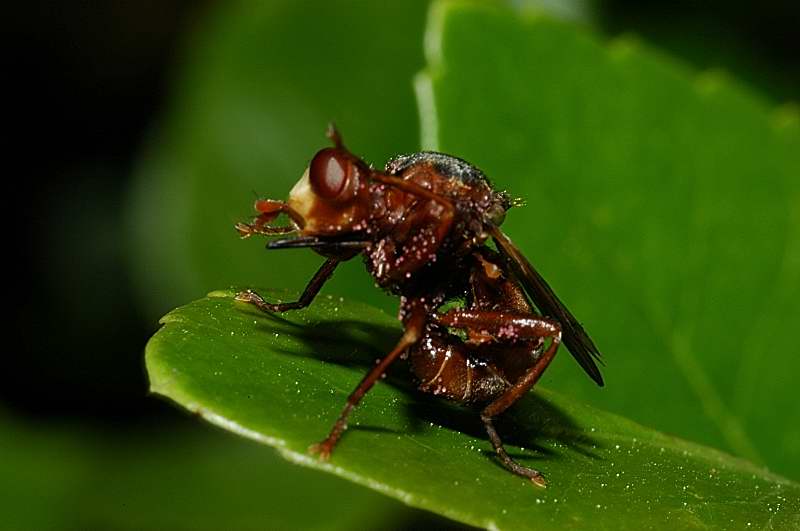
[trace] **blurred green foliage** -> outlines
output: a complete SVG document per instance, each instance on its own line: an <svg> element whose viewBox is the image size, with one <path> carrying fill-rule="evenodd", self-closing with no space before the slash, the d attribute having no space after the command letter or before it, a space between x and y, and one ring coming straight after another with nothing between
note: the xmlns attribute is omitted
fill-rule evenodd
<svg viewBox="0 0 800 531"><path fill-rule="evenodd" d="M387 498L334 477L301 470L255 444L197 427L154 430L109 434L88 426L29 426L4 414L0 418L0 477L0 526L4 529L110 529L121 530L166 529L177 530L264 529L266 521L272 529L344 529L377 527L390 518L402 520L409 517ZM315 510L306 510L310 502Z"/></svg>
<svg viewBox="0 0 800 531"><path fill-rule="evenodd" d="M212 423L276 448L289 460L336 474L413 505L477 526L504 529L528 529L532 522L554 528L605 529L656 529L668 521L673 528L724 528L749 523L756 527L784 528L800 521L800 484L785 480L743 460L655 432L617 416L578 404L575 400L540 390L525 397L498 425L510 453L544 472L550 483L545 490L507 471L495 461L476 411L452 408L430 396L422 396L410 385L407 368L398 366L389 380L376 386L350 417L349 428L328 464L307 453L308 444L325 437L351 390L400 333L398 322L379 310L331 297L318 299L310 308L277 316L267 315L233 300L236 291L218 292L171 312L161 321L165 324L148 344L146 359L153 390L172 399ZM299 294L260 289L270 299L293 299Z"/></svg>
<svg viewBox="0 0 800 531"><path fill-rule="evenodd" d="M318 148L329 143L323 134L328 122L335 121L349 146L369 160L380 164L394 154L418 149L418 125L411 78L423 66L422 39L427 2L379 3L364 1L317 2L312 10L307 4L285 0L272 2L245 1L221 10L191 49L190 63L176 86L177 99L162 128L160 139L144 160L134 198L132 226L136 230L132 252L144 301L154 319L178 304L204 295L216 287L254 282L269 285L302 287L323 259L307 251L266 254L258 241L239 241L232 225L253 216L254 190L259 197L284 198ZM358 289L359 297L388 309L395 303L375 288L360 264L355 261L342 267L326 289L333 293Z"/></svg>
<svg viewBox="0 0 800 531"><path fill-rule="evenodd" d="M504 227L585 324L607 357L606 388L599 393L566 355L556 360L543 381L574 396L670 433L730 451L794 478L800 478L800 415L792 382L800 370L792 324L800 321L800 123L797 112L772 108L719 73L694 73L626 37L603 45L590 35L544 17L524 16L499 8L443 3L429 22L427 75L419 78L424 146L463 156L485 170L498 186L526 199L528 205L509 213Z"/></svg>

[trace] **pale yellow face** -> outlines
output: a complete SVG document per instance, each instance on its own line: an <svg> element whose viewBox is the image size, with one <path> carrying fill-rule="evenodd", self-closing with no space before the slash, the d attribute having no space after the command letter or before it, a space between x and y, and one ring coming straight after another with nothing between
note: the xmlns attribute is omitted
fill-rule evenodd
<svg viewBox="0 0 800 531"><path fill-rule="evenodd" d="M306 222L305 228L309 228L309 223L313 224L313 220L310 219L310 213L316 201L316 196L311 188L309 177L309 170L307 167L299 181L294 186L289 193L289 197L287 202L290 207L303 217Z"/></svg>

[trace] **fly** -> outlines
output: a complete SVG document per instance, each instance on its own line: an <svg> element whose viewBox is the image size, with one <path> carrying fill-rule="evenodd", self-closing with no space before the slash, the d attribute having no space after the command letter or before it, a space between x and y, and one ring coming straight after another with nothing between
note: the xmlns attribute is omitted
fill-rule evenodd
<svg viewBox="0 0 800 531"><path fill-rule="evenodd" d="M327 460L343 434L349 414L397 358L406 353L420 389L477 409L499 460L510 471L545 487L546 483L540 471L521 465L508 455L492 421L533 388L563 343L587 374L600 386L604 384L597 364L602 356L578 321L500 227L513 202L507 194L494 189L483 172L462 159L436 152L421 152L392 158L381 171L374 169L346 148L333 125L327 133L334 146L318 151L285 201L262 199L255 202L256 216L252 222L235 225L243 239L252 235L281 236L267 243L269 249L309 247L326 258L297 301L286 303L270 303L251 290L239 293L235 298L268 313L300 309L309 305L340 263L361 255L378 286L400 297L399 317L405 330L394 348L367 373L349 398L327 437L310 449ZM285 225L274 224L281 214L289 218Z"/></svg>

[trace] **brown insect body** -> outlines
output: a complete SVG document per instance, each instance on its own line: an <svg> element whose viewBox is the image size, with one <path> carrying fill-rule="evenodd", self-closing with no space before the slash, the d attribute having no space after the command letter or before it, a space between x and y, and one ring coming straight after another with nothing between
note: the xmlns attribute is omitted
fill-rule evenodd
<svg viewBox="0 0 800 531"><path fill-rule="evenodd" d="M490 331L472 327L466 330L466 338L461 337L440 323L431 322L426 325L421 341L409 350L412 369L419 381L421 390L439 394L457 402L468 404L485 404L502 395L534 365L541 354L542 337L528 340L515 337L512 329L507 330L509 341L498 344ZM499 257L487 249L481 249L464 260L470 269L467 285L452 284L451 295L457 294L464 299L464 311L481 312L485 311L509 313L524 315L534 313L519 285L498 267Z"/></svg>
<svg viewBox="0 0 800 531"><path fill-rule="evenodd" d="M350 411L397 358L407 354L420 389L460 403L482 407L481 417L499 458L508 469L544 487L544 480L538 471L519 465L507 454L491 421L531 389L555 354L565 325L565 342L578 361L599 385L603 383L593 359L599 359L599 353L581 327L499 228L511 203L506 194L495 191L481 171L464 161L441 153L424 152L393 158L382 172L372 169L345 149L337 132L331 128L329 135L336 146L319 151L286 202L259 200L255 207L261 214L250 224L237 224L241 236L299 233L299 237L269 242L268 248L310 247L328 258L296 303L269 304L251 290L239 294L236 299L253 304L267 312L284 311L307 306L340 262L362 254L368 269L379 286L401 297L399 315L406 330L395 348L369 372L349 398L328 438L311 448L326 459L342 436ZM282 212L293 220L289 228L268 225ZM499 249L495 252L485 244L492 237ZM542 318L531 301L549 316Z"/></svg>

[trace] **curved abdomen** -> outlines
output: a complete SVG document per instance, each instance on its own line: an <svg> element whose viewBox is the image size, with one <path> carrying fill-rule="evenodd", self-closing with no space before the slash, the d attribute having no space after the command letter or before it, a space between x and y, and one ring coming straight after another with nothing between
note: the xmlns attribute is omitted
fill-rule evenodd
<svg viewBox="0 0 800 531"><path fill-rule="evenodd" d="M510 383L494 364L488 360L480 359L478 348L466 344L457 336L447 333L429 333L425 335L421 341L410 350L409 356L412 370L419 381L420 390L442 396L460 403L481 403L488 402L499 396L510 387Z"/></svg>

